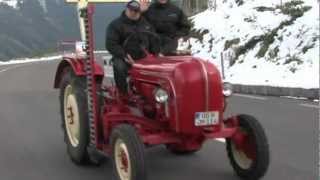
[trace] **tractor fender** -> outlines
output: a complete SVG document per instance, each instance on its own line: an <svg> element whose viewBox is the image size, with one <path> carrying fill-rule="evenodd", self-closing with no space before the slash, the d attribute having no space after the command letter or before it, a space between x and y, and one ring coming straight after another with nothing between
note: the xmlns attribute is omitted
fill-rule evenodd
<svg viewBox="0 0 320 180"><path fill-rule="evenodd" d="M59 64L56 73L54 83L54 88L59 88L59 85L63 75L64 69L71 66L76 76L85 76L86 74L84 70L84 64L82 60L80 59L64 58ZM101 80L103 79L104 73L102 68L99 64L95 63L94 64L94 72L96 79Z"/></svg>

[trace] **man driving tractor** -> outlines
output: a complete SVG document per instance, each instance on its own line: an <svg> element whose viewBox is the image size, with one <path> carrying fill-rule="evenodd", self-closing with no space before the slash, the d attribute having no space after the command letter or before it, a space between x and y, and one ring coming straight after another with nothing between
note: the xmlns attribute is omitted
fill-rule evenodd
<svg viewBox="0 0 320 180"><path fill-rule="evenodd" d="M127 94L127 84L126 80L128 75L128 71L132 64L137 60L142 58L146 55L144 51L148 51L153 54L158 54L160 51L160 47L153 37L146 35L141 35L142 32L146 32L153 33L155 32L152 26L141 15L140 3L136 1L131 1L127 3L126 8L122 14L118 18L111 22L107 30L106 41L106 46L107 50L111 53L114 70L115 80L116 84L118 88L122 94Z"/></svg>
<svg viewBox="0 0 320 180"><path fill-rule="evenodd" d="M183 11L170 2L170 0L155 0L155 2L150 5L148 0L140 0L141 5L141 9L146 20L152 24L161 39L161 53L165 55L169 55L175 52L178 46L178 39L188 36L191 28L191 25Z"/></svg>

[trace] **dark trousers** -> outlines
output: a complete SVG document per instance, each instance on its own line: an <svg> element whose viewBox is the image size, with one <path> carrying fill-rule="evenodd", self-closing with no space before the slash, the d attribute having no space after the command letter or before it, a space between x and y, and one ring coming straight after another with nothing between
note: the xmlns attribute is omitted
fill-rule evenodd
<svg viewBox="0 0 320 180"><path fill-rule="evenodd" d="M112 58L113 65L114 71L114 76L116 85L121 94L127 94L128 92L128 83L127 85L128 70L130 69L130 65L123 60L124 59L116 58Z"/></svg>

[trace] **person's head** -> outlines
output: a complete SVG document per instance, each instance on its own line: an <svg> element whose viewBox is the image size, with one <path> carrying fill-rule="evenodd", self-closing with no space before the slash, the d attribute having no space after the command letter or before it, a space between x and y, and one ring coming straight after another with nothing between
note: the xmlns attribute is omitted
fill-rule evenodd
<svg viewBox="0 0 320 180"><path fill-rule="evenodd" d="M133 1L135 0L128 2L126 8L125 13L128 18L132 20L139 20L141 16L141 14L140 3L137 1Z"/></svg>
<svg viewBox="0 0 320 180"><path fill-rule="evenodd" d="M157 3L161 4L165 4L168 3L169 0L157 0Z"/></svg>

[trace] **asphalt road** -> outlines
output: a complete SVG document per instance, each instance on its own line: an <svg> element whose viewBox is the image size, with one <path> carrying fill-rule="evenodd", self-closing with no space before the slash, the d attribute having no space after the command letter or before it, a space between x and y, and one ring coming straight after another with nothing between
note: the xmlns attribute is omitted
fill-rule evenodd
<svg viewBox="0 0 320 180"><path fill-rule="evenodd" d="M57 61L51 61L14 65L0 66L0 180L19 180L23 179L38 180L86 180L90 179L99 180L113 179L111 174L112 168L109 159L102 167L82 167L74 165L68 158L61 131L58 98L58 91L52 88ZM271 154L271 164L265 180L315 180L319 177L318 173L318 117L319 109L316 102L283 98L236 95L229 100L230 106L228 113L248 113L257 117L263 125L269 139ZM224 143L212 141L207 143L199 153L186 157L178 157L170 153L160 146L147 150L147 156L149 180L237 180L229 163L226 155Z"/></svg>

